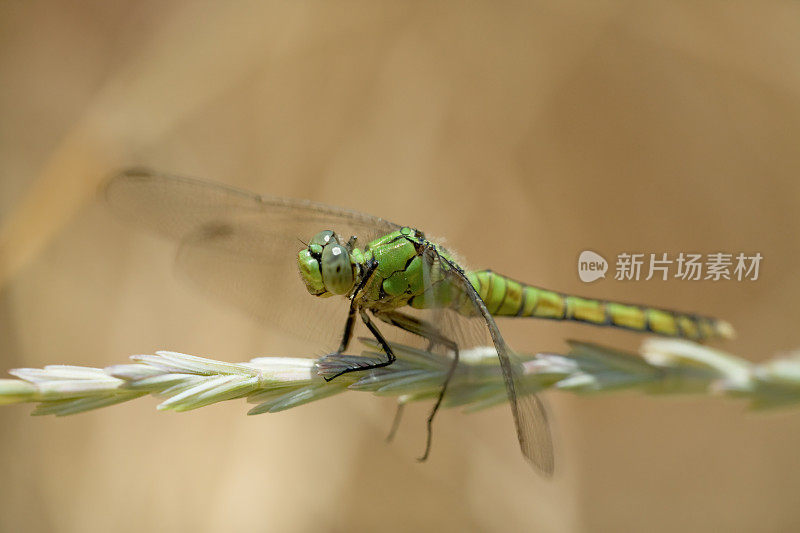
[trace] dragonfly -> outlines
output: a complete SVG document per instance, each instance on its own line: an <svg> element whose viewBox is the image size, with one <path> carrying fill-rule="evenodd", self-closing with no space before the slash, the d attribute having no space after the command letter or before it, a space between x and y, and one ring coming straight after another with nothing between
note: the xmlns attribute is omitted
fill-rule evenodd
<svg viewBox="0 0 800 533"><path fill-rule="evenodd" d="M359 212L308 201L262 196L220 184L155 172L147 169L129 169L111 179L104 189L107 202L122 216L179 243L176 266L184 276L218 298L241 309L263 322L295 336L317 341L331 352L318 363L318 371L327 381L352 372L365 372L393 364L396 358L385 332L404 334L446 354L452 361L427 420L427 439L422 461L428 457L431 447L432 424L459 361L459 353L473 347L494 346L500 363L521 450L526 459L541 473L551 476L554 470L553 442L544 405L523 375L523 359L507 346L494 317L537 318L577 322L697 340L731 337L732 329L728 322L694 314L570 295L523 283L489 270L469 270L453 252L427 238L422 231ZM385 359L353 366L352 358L343 357L360 321L381 346Z"/></svg>

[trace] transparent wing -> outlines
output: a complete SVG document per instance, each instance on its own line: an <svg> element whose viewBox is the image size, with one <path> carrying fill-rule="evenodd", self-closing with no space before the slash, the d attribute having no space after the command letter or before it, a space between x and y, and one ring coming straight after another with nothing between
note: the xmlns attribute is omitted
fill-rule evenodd
<svg viewBox="0 0 800 533"><path fill-rule="evenodd" d="M477 347L494 345L498 354L522 453L531 464L543 474L549 476L553 474L554 468L553 444L545 407L536 394L531 382L524 379L522 360L507 346L493 318L459 266L438 254L425 254L423 276L427 286L434 286L441 280L447 280L457 287L456 294L432 289L425 295L433 300L438 299L437 306L429 311L427 320L431 321L444 336L456 342L460 352ZM451 298L465 297L464 313L457 312L450 307Z"/></svg>
<svg viewBox="0 0 800 533"><path fill-rule="evenodd" d="M382 219L356 212L306 201L260 196L223 185L136 169L117 175L106 186L105 195L108 202L122 217L180 243L176 267L189 279L217 298L235 306L263 322L299 337L319 341L329 348L339 342L347 312L348 301L342 297L318 298L307 292L297 270L297 254L307 240L320 231L330 228L345 238L358 236L357 245L362 246L381 235L396 230L398 226Z"/></svg>

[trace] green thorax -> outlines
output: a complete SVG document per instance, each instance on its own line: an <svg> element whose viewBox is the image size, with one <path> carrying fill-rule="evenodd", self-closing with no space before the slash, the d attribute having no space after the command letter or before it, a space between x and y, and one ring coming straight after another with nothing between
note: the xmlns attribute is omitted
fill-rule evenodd
<svg viewBox="0 0 800 533"><path fill-rule="evenodd" d="M453 261L451 254L445 248L426 240L423 233L413 228L405 227L370 242L363 250L363 259L365 263L374 260L377 265L374 274L364 289L362 300L367 307L389 309L409 305L416 308L453 305L460 293L445 277L442 262L438 261L437 255L449 261Z"/></svg>

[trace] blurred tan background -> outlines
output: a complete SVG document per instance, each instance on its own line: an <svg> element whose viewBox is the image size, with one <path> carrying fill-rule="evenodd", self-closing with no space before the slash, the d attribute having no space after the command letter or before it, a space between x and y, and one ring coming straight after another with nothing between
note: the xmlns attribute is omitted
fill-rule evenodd
<svg viewBox="0 0 800 533"><path fill-rule="evenodd" d="M212 179L268 194L305 198L362 210L442 236L472 264L556 289L719 315L736 325L740 338L723 346L755 361L798 347L800 231L800 5L789 2L562 2L544 3L252 2L5 2L0 10L0 370L57 363L102 366L123 362L129 354L170 349L232 361L268 354L304 353L303 348L198 294L171 274L173 246L118 222L94 196L102 179L129 163ZM557 477L550 482L537 478L519 454L506 407L469 416L449 411L439 417L431 461L419 465L427 405L409 408L397 442L384 446L394 402L352 393L279 414L249 417L241 400L182 414L156 412L151 397L67 419L29 418L27 405L0 409L0 531L109 531L529 530L544 531L785 531L800 528L799 412L753 415L736 401L698 398L662 399L630 394L588 399L548 392L557 440ZM619 252L760 251L765 259L757 282L618 282L610 279L586 286L576 278L575 259L586 248L611 256ZM635 335L560 323L500 323L512 345L524 351L565 350L564 337L593 340L635 350L641 339Z"/></svg>

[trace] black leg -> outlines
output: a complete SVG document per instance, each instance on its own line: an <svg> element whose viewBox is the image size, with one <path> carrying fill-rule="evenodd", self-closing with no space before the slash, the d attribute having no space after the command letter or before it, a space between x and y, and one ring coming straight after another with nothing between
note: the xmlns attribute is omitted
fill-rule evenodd
<svg viewBox="0 0 800 533"><path fill-rule="evenodd" d="M357 308L353 299L351 300L347 319L345 325L343 336L338 349L334 354L329 354L328 357L340 355L345 351L346 351L352 336ZM342 374L340 373L330 377L323 376L326 382L328 382Z"/></svg>
<svg viewBox="0 0 800 533"><path fill-rule="evenodd" d="M457 346L455 344L453 361L451 364L433 408L430 413L427 420L427 436L426 445L424 453L418 460L420 463L426 461L429 455L432 443L432 426L434 418L441 405L448 386L453 376L459 361L459 352Z"/></svg>
<svg viewBox="0 0 800 533"><path fill-rule="evenodd" d="M441 405L448 386L453 376L459 361L459 351L457 343L442 335L438 328L428 322L416 318L397 311L388 311L376 315L382 320L397 327L428 340L429 344L428 350L438 343L453 351L454 356L434 406L427 419L427 436L424 454L417 459L421 462L428 459L432 443L432 426L434 418ZM393 431L397 429L393 427Z"/></svg>
<svg viewBox="0 0 800 533"><path fill-rule="evenodd" d="M396 359L392 349L386 340L378 329L370 319L365 310L361 309L359 311L361 319L373 335L387 356L387 360L376 363L366 364L362 366L347 368L339 372L330 378L326 377L323 379L330 381L344 374L357 371L365 371L385 367L391 365Z"/></svg>
<svg viewBox="0 0 800 533"><path fill-rule="evenodd" d="M357 309L353 300L351 300L342 339L337 352L339 355L347 350L353 331Z"/></svg>
<svg viewBox="0 0 800 533"><path fill-rule="evenodd" d="M425 339L429 341L428 352L437 344L442 345L454 351L458 350L455 342L441 334L438 328L432 324L428 322L406 314L401 312L392 310L374 313L376 317L389 324Z"/></svg>

